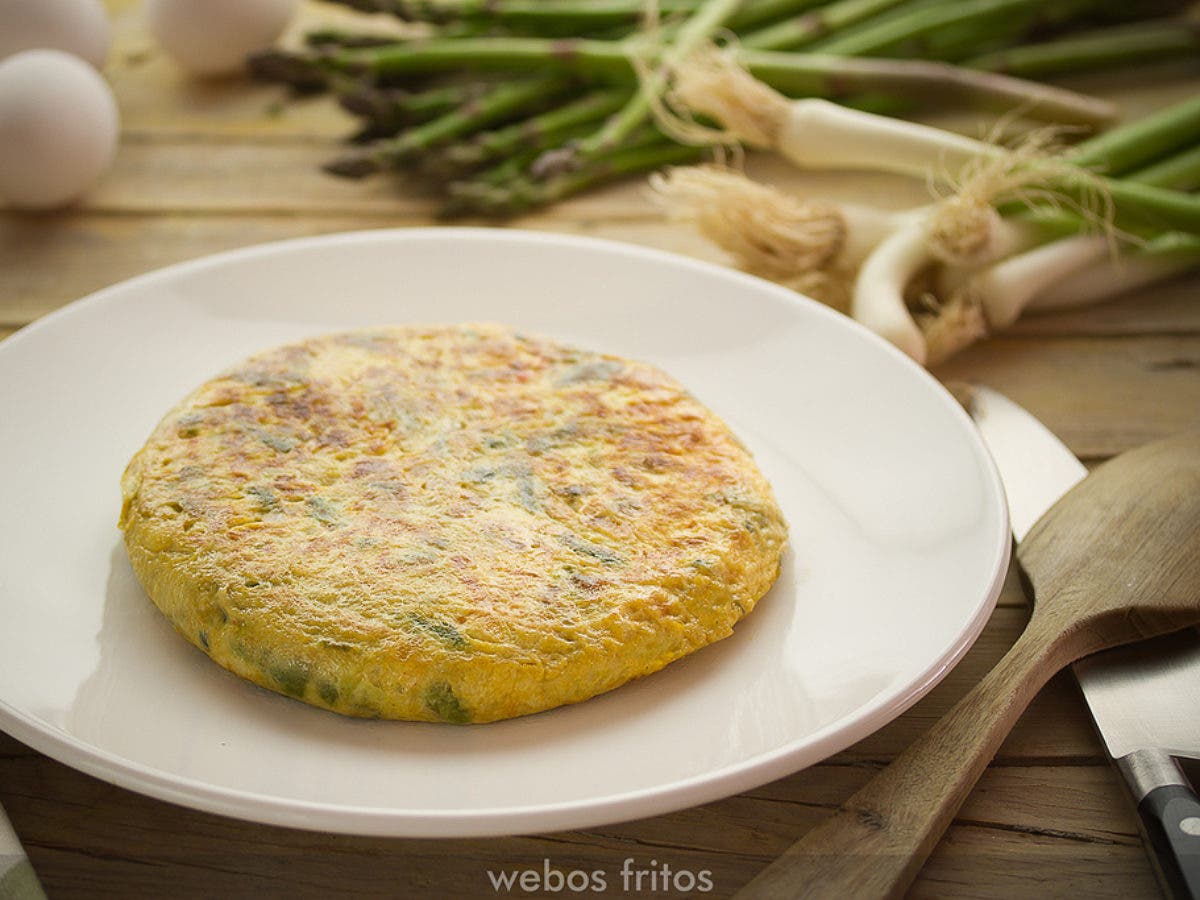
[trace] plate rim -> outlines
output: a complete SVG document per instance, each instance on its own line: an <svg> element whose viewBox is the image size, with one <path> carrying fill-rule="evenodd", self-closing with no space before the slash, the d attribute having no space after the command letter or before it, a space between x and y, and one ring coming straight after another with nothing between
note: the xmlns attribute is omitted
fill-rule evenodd
<svg viewBox="0 0 1200 900"><path fill-rule="evenodd" d="M993 557L990 582L957 638L909 683L890 690L891 698L848 724L842 718L778 749L682 779L598 798L481 809L388 809L294 799L226 787L135 762L30 717L0 696L0 730L61 763L119 787L179 805L257 823L317 831L381 837L474 838L520 835L588 827L661 815L718 800L767 783L823 761L888 724L928 694L973 646L994 610L1009 567L1012 540L1000 540ZM361 229L264 242L179 261L111 284L53 310L1 341L0 353L71 316L154 282L239 261L318 246L375 242L438 240L571 246L657 261L754 287L852 329L907 365L965 430L999 520L1001 534L1008 534L1008 514L1000 475L969 415L937 379L891 344L853 320L797 292L729 267L665 250L608 238L516 228L420 226ZM800 755L816 757L805 764L794 761Z"/></svg>

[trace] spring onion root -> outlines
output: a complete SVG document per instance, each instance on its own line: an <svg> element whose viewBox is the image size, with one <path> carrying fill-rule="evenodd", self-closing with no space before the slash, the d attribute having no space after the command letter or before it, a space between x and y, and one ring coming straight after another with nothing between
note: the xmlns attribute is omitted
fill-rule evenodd
<svg viewBox="0 0 1200 900"><path fill-rule="evenodd" d="M728 252L741 269L777 281L792 277L805 270L828 268L844 246L847 227L835 205L805 201L764 186L727 169L714 166L678 168L651 177L650 186L672 220L690 223L704 236Z"/></svg>
<svg viewBox="0 0 1200 900"><path fill-rule="evenodd" d="M700 234L725 251L740 269L801 290L840 309L847 309L853 273L875 246L901 223L914 218L913 213L893 213L857 204L805 200L756 181L733 169L715 165L671 168L650 178L653 197L671 220L692 225Z"/></svg>
<svg viewBox="0 0 1200 900"><path fill-rule="evenodd" d="M988 327L980 306L970 301L962 294L955 294L946 301L940 301L935 298L925 298L929 309L917 315L916 320L926 342L926 364L933 366L988 335Z"/></svg>

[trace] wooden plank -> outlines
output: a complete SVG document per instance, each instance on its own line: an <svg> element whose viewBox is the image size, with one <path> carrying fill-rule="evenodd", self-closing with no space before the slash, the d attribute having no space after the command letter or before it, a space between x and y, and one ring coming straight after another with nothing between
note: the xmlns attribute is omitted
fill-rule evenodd
<svg viewBox="0 0 1200 900"><path fill-rule="evenodd" d="M1116 876L1133 897L1156 896L1154 880L1138 839L1134 815L1110 767L993 767L988 770L918 878L910 897L1010 897L1025 894L1041 897L1076 896L1086 884L1089 894L1104 895L1111 885L1096 885L1097 880ZM822 765L765 787L771 801L800 804L804 812L790 816L773 809L761 815L759 828L786 845L812 827L867 780L873 769L840 771ZM1073 850L1063 854L1061 842L1076 842ZM1043 802L1054 805L1053 812L1041 807Z"/></svg>
<svg viewBox="0 0 1200 900"><path fill-rule="evenodd" d="M1137 835L1136 818L1129 801L1125 797L1114 769L1109 765L1051 766L1019 766L993 765L968 798L955 821L961 826L1002 829L1033 834L1043 831L1075 836L1082 841L1130 843ZM737 797L708 806L717 808L753 800L765 800L778 804L795 804L799 810L777 810L765 817L761 829L770 831L769 845L762 849L772 854L780 852L795 834L815 825L868 781L879 767L822 765L808 769ZM1053 812L1041 808L1053 802ZM624 828L636 829L637 822Z"/></svg>
<svg viewBox="0 0 1200 900"><path fill-rule="evenodd" d="M437 206L418 178L402 179L385 176L357 181L326 175L319 168L341 150L334 142L263 144L230 141L206 145L180 139L156 142L126 142L122 146L111 171L87 198L83 208L90 212L163 212L177 215L209 212L266 215L290 214L347 216L363 213L401 218L432 217Z"/></svg>
<svg viewBox="0 0 1200 900"><path fill-rule="evenodd" d="M870 767L819 766L758 791L654 819L551 835L484 840L422 841L330 835L239 822L152 800L105 784L27 751L10 738L0 738L0 796L52 896L241 896L252 890L274 896L318 897L332 893L372 896L455 897L482 895L488 891L487 870L541 868L547 858L555 869L599 869L615 880L626 857L645 869L653 859L677 869L710 870L716 896L727 896L870 777ZM1047 889L1059 884L1065 891L1098 876L1105 880L1090 897L1146 896L1151 883L1130 812L1107 766L992 768L918 882L916 896L932 896L954 884L971 896L998 896L1022 879L1036 879ZM974 886L985 886L988 893L970 894Z"/></svg>
<svg viewBox="0 0 1200 900"><path fill-rule="evenodd" d="M1200 335L1200 304L1195 301L1200 288L1200 272L1186 275L1121 296L1085 309L1057 312L1029 313L1021 317L1004 335L1026 338L1095 335Z"/></svg>
<svg viewBox="0 0 1200 900"><path fill-rule="evenodd" d="M939 378L977 380L997 388L1030 411L1068 444L1076 455L1086 458L1106 457L1179 431L1200 427L1200 343L1190 336L1065 338L999 337L971 347L935 370Z"/></svg>
<svg viewBox="0 0 1200 900"><path fill-rule="evenodd" d="M1123 842L1079 842L1066 837L1072 848L1064 851L1059 838L1009 831L952 826L907 895L914 900L952 897L1009 900L1014 897L1059 898L1091 897L1134 898L1157 898L1162 896L1142 847Z"/></svg>
<svg viewBox="0 0 1200 900"><path fill-rule="evenodd" d="M433 217L439 208L434 184L418 173L387 173L359 181L323 174L321 165L347 149L334 138L265 143L243 139L209 141L174 136L150 140L127 137L110 171L80 206L88 212L129 212L294 214L343 216L363 213L401 217ZM748 176L802 196L900 209L929 202L929 188L918 180L880 173L800 172L779 157L756 153L746 163ZM644 177L635 177L563 202L537 214L541 219L643 219L660 222L665 214L652 200Z"/></svg>

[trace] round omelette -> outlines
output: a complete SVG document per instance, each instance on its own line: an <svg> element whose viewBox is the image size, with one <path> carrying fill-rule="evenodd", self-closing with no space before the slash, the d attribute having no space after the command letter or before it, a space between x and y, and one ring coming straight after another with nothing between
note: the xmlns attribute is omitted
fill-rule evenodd
<svg viewBox="0 0 1200 900"><path fill-rule="evenodd" d="M777 579L787 529L767 482L730 429L669 376L647 364L575 349L497 325L374 328L324 336L263 352L200 387L166 416L124 471L121 525L131 565L152 600L182 634L222 666L264 687L349 715L457 723L484 722L541 711L603 693L728 635Z"/></svg>

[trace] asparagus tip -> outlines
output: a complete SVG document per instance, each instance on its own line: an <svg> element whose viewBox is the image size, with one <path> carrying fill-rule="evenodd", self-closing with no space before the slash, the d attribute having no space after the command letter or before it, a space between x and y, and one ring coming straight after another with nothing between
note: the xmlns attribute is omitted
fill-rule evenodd
<svg viewBox="0 0 1200 900"><path fill-rule="evenodd" d="M438 211L438 217L445 219L456 218L473 214L486 214L494 199L492 188L477 182L466 181L450 182L446 188L446 195L443 203Z"/></svg>
<svg viewBox="0 0 1200 900"><path fill-rule="evenodd" d="M379 90L371 85L358 85L351 89L338 93L337 101L343 110L361 118L374 119L383 118L386 114L388 107L386 100Z"/></svg>
<svg viewBox="0 0 1200 900"><path fill-rule="evenodd" d="M535 180L543 181L570 171L578 167L578 154L576 148L572 143L561 147L547 150L535 159L529 169L530 174Z"/></svg>
<svg viewBox="0 0 1200 900"><path fill-rule="evenodd" d="M317 50L358 49L367 49L376 47L387 46L397 43L398 39L392 36L380 34L350 34L331 29L320 29L308 32L304 36L304 41L306 45Z"/></svg>
<svg viewBox="0 0 1200 900"><path fill-rule="evenodd" d="M381 167L378 161L366 154L348 154L330 161L323 166L323 171L336 176L351 179L361 179L380 171Z"/></svg>
<svg viewBox="0 0 1200 900"><path fill-rule="evenodd" d="M514 191L508 188L476 181L456 181L447 185L446 198L439 212L439 217L446 219L474 215L496 218L513 215L518 211Z"/></svg>
<svg viewBox="0 0 1200 900"><path fill-rule="evenodd" d="M248 69L253 77L259 80L286 84L299 91L315 91L322 90L328 85L328 75L315 60L293 53L273 48L250 55L247 60Z"/></svg>
<svg viewBox="0 0 1200 900"><path fill-rule="evenodd" d="M448 182L467 176L477 166L456 159L447 153L440 154L429 154L420 161L417 166L420 174L434 181L443 182Z"/></svg>
<svg viewBox="0 0 1200 900"><path fill-rule="evenodd" d="M463 171L467 171L480 165L487 161L488 157L487 151L480 144L468 143L462 143L449 146L444 149L442 155L447 165Z"/></svg>

